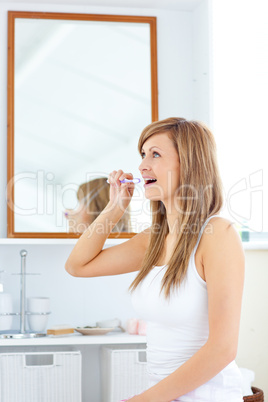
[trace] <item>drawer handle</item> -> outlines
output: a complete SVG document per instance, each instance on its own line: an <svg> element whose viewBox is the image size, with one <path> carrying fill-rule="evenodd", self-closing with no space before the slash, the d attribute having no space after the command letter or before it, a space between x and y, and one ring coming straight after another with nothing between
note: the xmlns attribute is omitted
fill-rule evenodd
<svg viewBox="0 0 268 402"><path fill-rule="evenodd" d="M62 366L57 364L55 364L54 361L54 355L52 354L27 354L23 357L25 358L24 364L24 368L28 368L47 367L53 367Z"/></svg>

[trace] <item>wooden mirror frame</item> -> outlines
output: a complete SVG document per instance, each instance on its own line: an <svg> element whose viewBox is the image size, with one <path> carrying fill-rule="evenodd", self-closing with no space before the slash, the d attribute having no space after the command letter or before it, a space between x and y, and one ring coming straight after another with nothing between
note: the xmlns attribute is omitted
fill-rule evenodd
<svg viewBox="0 0 268 402"><path fill-rule="evenodd" d="M150 25L150 43L151 65L151 100L152 122L158 120L158 96L157 73L157 44L156 17L138 16L109 15L95 14L54 13L46 12L32 12L8 11L8 65L7 88L7 238L80 238L80 233L56 233L42 232L15 232L14 226L15 222L14 211L12 207L14 204L14 185L13 185L15 157L14 152L14 113L15 87L14 83L15 73L15 18L22 18L69 20L92 21L106 21L136 23L145 23ZM109 234L109 238L128 238L132 237L137 233L117 232Z"/></svg>

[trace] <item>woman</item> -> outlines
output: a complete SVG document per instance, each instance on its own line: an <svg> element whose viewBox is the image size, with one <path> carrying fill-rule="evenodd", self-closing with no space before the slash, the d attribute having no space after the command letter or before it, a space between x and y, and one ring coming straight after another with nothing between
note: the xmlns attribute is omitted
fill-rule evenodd
<svg viewBox="0 0 268 402"><path fill-rule="evenodd" d="M110 173L110 201L104 211L80 238L66 263L66 270L74 276L89 277L120 274L135 271L139 272L131 286L133 303L142 318L147 321L147 356L150 387L141 394L130 398L130 402L167 402L171 401L190 402L242 402L241 380L240 373L234 361L237 349L244 276L244 253L239 235L228 220L218 216L223 203L222 188L217 165L215 141L209 129L201 123L178 118L171 118L149 124L141 134L138 146L142 159L139 169L145 181L145 197L151 200L152 216L152 226L122 244L102 250L104 243L112 228L122 216L133 195L134 185L119 183L124 178L132 178L131 174L121 170ZM101 234L97 234L98 225L102 228Z"/></svg>
<svg viewBox="0 0 268 402"><path fill-rule="evenodd" d="M109 191L110 193L109 185L106 178L96 178L79 186L77 193L77 198L79 203L77 208L73 210L71 209L67 209L64 214L68 222L69 232L76 233L83 233L87 228L97 217L109 202ZM130 211L129 207L128 207L122 218L113 229L112 232L131 232Z"/></svg>

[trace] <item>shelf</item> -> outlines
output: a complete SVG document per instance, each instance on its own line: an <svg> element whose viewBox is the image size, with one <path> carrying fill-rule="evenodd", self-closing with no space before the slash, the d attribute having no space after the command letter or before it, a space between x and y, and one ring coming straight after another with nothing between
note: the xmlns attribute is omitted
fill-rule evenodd
<svg viewBox="0 0 268 402"><path fill-rule="evenodd" d="M244 250L268 250L268 241L250 241L248 242L242 242Z"/></svg>
<svg viewBox="0 0 268 402"><path fill-rule="evenodd" d="M75 245L78 239L50 239L16 238L17 239L9 238L0 238L0 246L3 245L48 245ZM242 242L244 250L268 250L268 241L251 241L247 242ZM123 238L119 239L108 239L106 240L104 248L125 242L125 241L129 239Z"/></svg>
<svg viewBox="0 0 268 402"><path fill-rule="evenodd" d="M91 335L89 336L85 336L78 334L74 334L62 336L55 336L51 335L44 337L37 338L15 339L0 339L0 344L1 348L7 346L38 346L67 345L90 345L113 344L140 344L146 343L146 337L138 335L131 335L123 333L116 334L114 333L108 333L108 334L96 336Z"/></svg>
<svg viewBox="0 0 268 402"><path fill-rule="evenodd" d="M0 238L0 245L74 245L76 244L78 239L65 239L51 238L47 239L35 238ZM129 239L123 238L119 238L121 239L107 239L105 243L106 246L122 243Z"/></svg>

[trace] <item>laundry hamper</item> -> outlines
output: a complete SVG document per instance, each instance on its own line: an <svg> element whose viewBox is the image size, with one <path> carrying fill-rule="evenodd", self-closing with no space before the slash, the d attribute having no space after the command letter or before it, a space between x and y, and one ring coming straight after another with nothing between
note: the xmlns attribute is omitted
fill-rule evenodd
<svg viewBox="0 0 268 402"><path fill-rule="evenodd" d="M252 389L253 395L245 396L243 398L244 402L264 402L264 394L262 390L258 388L254 387L250 388Z"/></svg>
<svg viewBox="0 0 268 402"><path fill-rule="evenodd" d="M119 402L120 400L129 398L144 391L148 388L148 383L146 355L146 350L144 346L140 345L112 345L111 347L103 346L102 349L101 369L102 375L102 402Z"/></svg>
<svg viewBox="0 0 268 402"><path fill-rule="evenodd" d="M81 402L81 353L78 351L62 352L23 353L0 353L0 402Z"/></svg>

